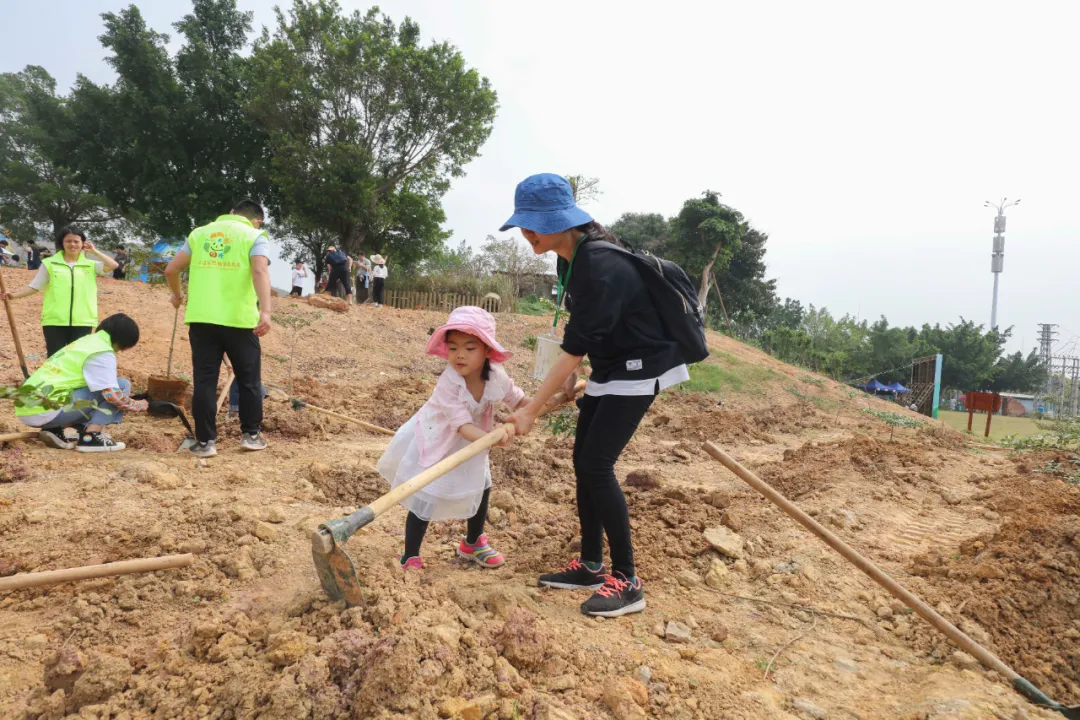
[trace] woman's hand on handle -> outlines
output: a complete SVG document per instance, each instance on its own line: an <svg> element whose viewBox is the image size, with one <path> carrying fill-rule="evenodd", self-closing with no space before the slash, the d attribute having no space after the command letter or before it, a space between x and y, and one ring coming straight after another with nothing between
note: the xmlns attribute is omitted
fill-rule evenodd
<svg viewBox="0 0 1080 720"><path fill-rule="evenodd" d="M566 390L568 399L574 397L576 391L572 382L568 388L564 388L564 383L573 375L581 360L581 356L573 356L563 352L556 360L540 387L533 396L529 404L515 412L511 419L515 426L518 435L526 435L531 429L535 421L553 395L561 389Z"/></svg>

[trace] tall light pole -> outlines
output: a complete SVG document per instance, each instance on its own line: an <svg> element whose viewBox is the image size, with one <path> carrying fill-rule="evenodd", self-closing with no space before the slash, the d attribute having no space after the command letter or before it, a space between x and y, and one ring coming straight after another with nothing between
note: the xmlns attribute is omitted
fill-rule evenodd
<svg viewBox="0 0 1080 720"><path fill-rule="evenodd" d="M985 201L984 206L998 210L994 222L994 229L995 235L993 240L992 263L992 272L994 276L993 296L991 318L991 329L997 329L997 312L999 281L1000 274L1003 270L1004 236L1006 221L1004 210L1009 207L1014 206L1020 203L1019 199L1009 202L1007 198L1003 198L1000 202L995 204L990 201Z"/></svg>

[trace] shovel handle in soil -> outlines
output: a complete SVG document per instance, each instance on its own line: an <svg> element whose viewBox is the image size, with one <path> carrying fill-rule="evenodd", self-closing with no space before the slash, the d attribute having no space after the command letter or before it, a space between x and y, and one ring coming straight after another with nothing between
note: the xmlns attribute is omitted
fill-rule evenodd
<svg viewBox="0 0 1080 720"><path fill-rule="evenodd" d="M34 439L39 437L39 431L34 431L32 432L19 432L4 434L0 434L0 443L21 440Z"/></svg>
<svg viewBox="0 0 1080 720"><path fill-rule="evenodd" d="M4 302L6 312L21 370L25 378L29 378L30 375L21 344L10 299L5 297ZM0 293L6 294L6 286L1 272L0 275Z"/></svg>
<svg viewBox="0 0 1080 720"><path fill-rule="evenodd" d="M802 525L943 634L957 646L974 657L987 668L997 672L1009 681L1013 688L1036 704L1061 712L1068 718L1080 719L1080 708L1064 706L1052 700L992 653L977 643L919 598L893 579L823 526L713 443L707 441L703 447L706 452L788 515Z"/></svg>
<svg viewBox="0 0 1080 720"><path fill-rule="evenodd" d="M297 399L293 401L297 409L305 407L338 419L356 424L372 431L387 435L394 435L395 431L362 421L336 412L312 405L306 402Z"/></svg>
<svg viewBox="0 0 1080 720"><path fill-rule="evenodd" d="M218 398L217 402L215 415L219 414L224 403L229 394L230 387L234 376L230 366L230 368L226 376L225 384L222 391Z"/></svg>
<svg viewBox="0 0 1080 720"><path fill-rule="evenodd" d="M0 579L0 591L7 591L45 586L64 582L115 576L191 566L193 559L193 554L182 554L160 557L121 561L112 563L17 575Z"/></svg>
<svg viewBox="0 0 1080 720"><path fill-rule="evenodd" d="M174 314L174 321L170 343L167 365L167 372L166 377L170 379L174 351L174 347L179 317L180 309L176 307Z"/></svg>

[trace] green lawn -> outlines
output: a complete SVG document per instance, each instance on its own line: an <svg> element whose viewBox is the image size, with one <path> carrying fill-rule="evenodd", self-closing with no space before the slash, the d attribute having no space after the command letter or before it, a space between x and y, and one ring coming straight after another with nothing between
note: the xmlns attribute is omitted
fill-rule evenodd
<svg viewBox="0 0 1080 720"><path fill-rule="evenodd" d="M711 357L702 362L689 366L690 380L680 385L678 389L689 392L712 393L761 394L765 392L765 384L779 375L770 368L744 362L729 353L713 351Z"/></svg>
<svg viewBox="0 0 1080 720"><path fill-rule="evenodd" d="M996 441L1010 435L1026 437L1047 432L1040 429L1032 419L994 415L991 424L990 439ZM966 432L967 428L968 416L966 412L939 410L939 419L949 426L962 432ZM972 423L972 432L979 438L984 437L986 418L986 414L976 413Z"/></svg>

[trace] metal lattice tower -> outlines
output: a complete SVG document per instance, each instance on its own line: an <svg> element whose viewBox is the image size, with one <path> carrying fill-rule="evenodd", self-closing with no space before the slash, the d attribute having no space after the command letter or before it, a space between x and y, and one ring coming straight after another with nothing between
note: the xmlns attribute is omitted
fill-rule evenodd
<svg viewBox="0 0 1080 720"><path fill-rule="evenodd" d="M1052 346L1057 333L1055 329L1057 324L1039 324L1040 357L1044 365L1049 366L1051 360Z"/></svg>

